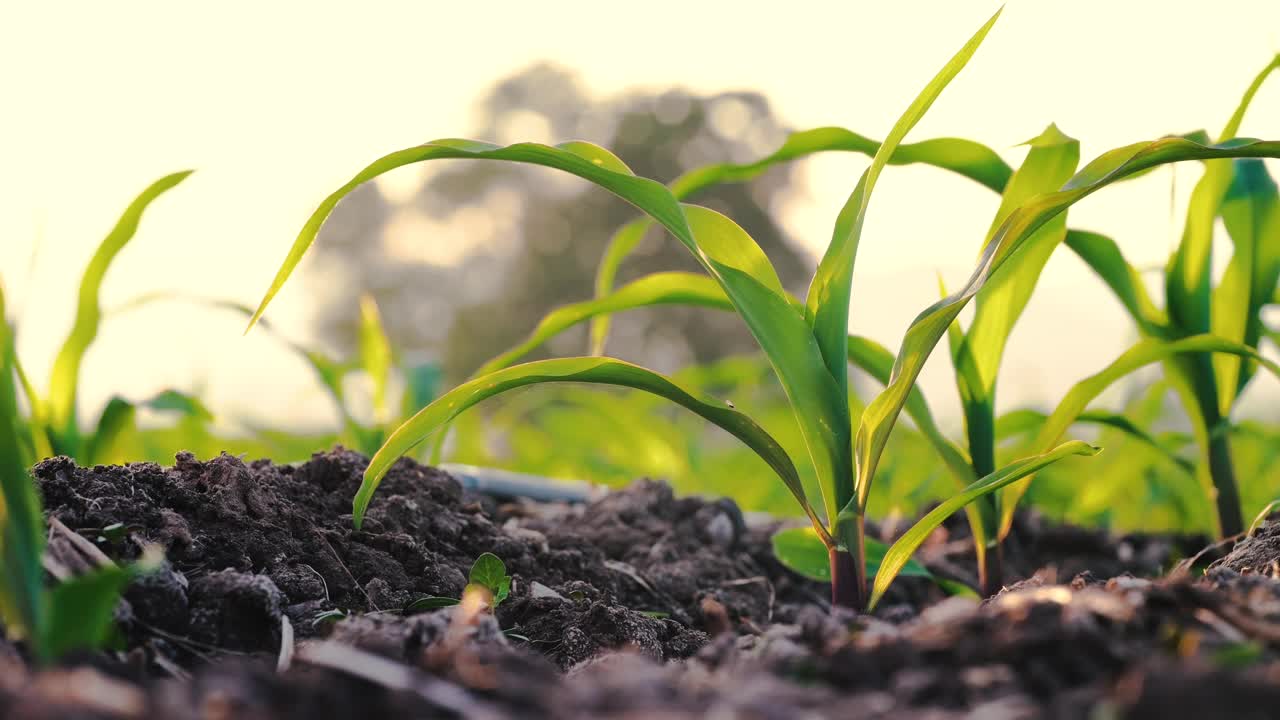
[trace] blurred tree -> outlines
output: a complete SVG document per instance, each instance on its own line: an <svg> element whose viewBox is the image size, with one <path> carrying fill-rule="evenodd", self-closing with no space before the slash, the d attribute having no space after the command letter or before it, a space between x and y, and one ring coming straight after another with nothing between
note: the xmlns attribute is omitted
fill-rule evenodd
<svg viewBox="0 0 1280 720"><path fill-rule="evenodd" d="M323 283L317 317L319 335L342 350L355 347L359 291L373 293L394 344L409 356L441 361L449 382L459 381L485 360L518 341L554 306L591 297L596 266L613 231L638 215L628 204L575 178L540 168L471 162L434 163L402 169L385 184L365 186L341 204L316 243L312 283ZM604 101L589 97L570 72L539 64L499 83L479 105L479 124L471 136L496 142L588 140L613 150L639 175L667 182L691 168L714 162L750 161L776 148L786 136L762 95L743 92L698 96L679 89L661 93L631 92ZM615 324L608 352L664 371L753 349L753 342L736 315L665 307L631 313ZM693 200L729 215L750 232L773 260L785 286L800 293L815 260L793 246L769 215L793 179L791 170L779 168L748 185L725 186L704 192ZM620 272L620 282L657 270L697 269L696 263L678 242L654 230ZM561 337L550 349L557 354L581 354L586 348L585 330Z"/></svg>

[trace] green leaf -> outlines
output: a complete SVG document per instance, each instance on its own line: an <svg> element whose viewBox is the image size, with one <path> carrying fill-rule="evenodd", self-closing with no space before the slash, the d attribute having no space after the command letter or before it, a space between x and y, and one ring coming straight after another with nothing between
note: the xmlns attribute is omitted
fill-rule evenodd
<svg viewBox="0 0 1280 720"><path fill-rule="evenodd" d="M784 566L802 576L820 582L830 582L831 578L828 551L827 547L811 527L781 529L770 537L774 555ZM888 548L885 544L870 538L865 538L865 546L868 577L877 571ZM899 574L934 579L932 575L924 566L913 560L908 560Z"/></svg>
<svg viewBox="0 0 1280 720"><path fill-rule="evenodd" d="M474 562L469 574L469 582L486 588L496 595L502 586L504 580L508 580L505 565L502 560L492 553L484 552Z"/></svg>
<svg viewBox="0 0 1280 720"><path fill-rule="evenodd" d="M1226 229L1234 245L1234 250L1223 276L1212 296L1212 333L1220 337L1257 348L1262 332L1261 311L1280 279L1280 200L1277 196L1277 187L1260 159L1236 160L1232 167L1232 182L1227 191L1220 210ZM1213 358L1221 415L1229 417L1236 400L1253 375L1254 366L1245 359L1234 356L1218 355Z"/></svg>
<svg viewBox="0 0 1280 720"><path fill-rule="evenodd" d="M210 410L195 396L172 389L165 389L142 403L143 406L156 411L174 412L186 417L189 417L204 421L211 421L213 416Z"/></svg>
<svg viewBox="0 0 1280 720"><path fill-rule="evenodd" d="M662 184L635 176L605 151L581 142L554 147L529 142L505 147L465 140L439 140L383 156L325 199L304 226L249 324L251 328L311 245L323 223L339 201L359 185L400 166L435 159L464 158L510 161L559 169L592 182L638 207L674 235L719 283L769 357L792 404L825 491L824 500L833 501L835 484L852 473L848 447L848 406L829 374L812 372L823 360L803 318L788 304L776 274L760 247L730 219L705 208L681 204ZM829 507L829 517L834 517L837 509Z"/></svg>
<svg viewBox="0 0 1280 720"><path fill-rule="evenodd" d="M87 464L95 465L109 462L113 452L122 439L132 433L136 433L136 408L134 404L118 396L113 396L108 402L100 416L94 432L88 441L84 457Z"/></svg>
<svg viewBox="0 0 1280 720"><path fill-rule="evenodd" d="M1139 272L1127 262L1115 241L1103 235L1086 231L1068 230L1065 243L1112 291L1145 336L1163 336L1169 319L1156 307L1147 291Z"/></svg>
<svg viewBox="0 0 1280 720"><path fill-rule="evenodd" d="M360 365L372 382L373 415L375 423L381 424L389 421L388 389L393 364L393 353L390 341L385 331L376 302L371 295L363 294L360 299L360 319L358 348Z"/></svg>
<svg viewBox="0 0 1280 720"><path fill-rule="evenodd" d="M163 177L145 189L129 206L98 248L85 270L79 290L76 318L72 329L55 360L51 374L48 398L49 420L61 446L56 449L60 452L77 455L79 442L76 413L76 401L80 366L85 353L97 335L101 314L99 292L104 277L113 260L135 234L143 213L150 203L190 175L192 171L183 171Z"/></svg>
<svg viewBox="0 0 1280 720"><path fill-rule="evenodd" d="M1171 320L1184 335L1208 332L1211 328L1210 298L1211 266L1210 262L1214 222L1232 179L1232 164L1219 158L1205 158L1205 173L1192 192L1181 242L1169 262L1166 272L1166 306ZM1267 77L1280 66L1279 54L1254 79L1219 137L1219 142L1224 143L1235 138L1244 115L1253 98Z"/></svg>
<svg viewBox="0 0 1280 720"><path fill-rule="evenodd" d="M1039 229L1061 212L1088 195L1124 178L1159 165L1178 161L1239 157L1280 157L1280 141L1236 140L1213 146L1205 146L1183 138L1167 137L1152 142L1138 143L1104 153L1075 175L1060 191L1037 196L1011 213L984 249L977 268L963 288L926 309L912 322L901 345L892 381L865 409L855 439L860 503L865 504L866 490L877 467L886 442L912 386L936 344L964 307L985 285L995 271Z"/></svg>
<svg viewBox="0 0 1280 720"><path fill-rule="evenodd" d="M45 659L55 659L75 649L99 649L110 636L115 608L119 601L120 595L130 578L130 572L114 566L101 568L58 584L49 595L49 626L44 645Z"/></svg>
<svg viewBox="0 0 1280 720"><path fill-rule="evenodd" d="M1118 413L1100 410L1092 410L1080 413L1073 424L1091 424L1120 431L1133 439L1158 451L1168 460L1187 473L1194 475L1195 470L1194 463L1179 455L1174 448L1149 433L1126 416ZM1002 439L1032 433L1038 433L1050 417L1046 414L1036 410L1024 408L1008 412L998 418L996 424L997 436Z"/></svg>
<svg viewBox="0 0 1280 720"><path fill-rule="evenodd" d="M441 396L395 430L371 461L353 505L354 523L359 527L373 493L392 464L407 451L467 409L484 400L512 389L549 382L572 382L629 387L654 394L677 403L733 434L764 459L784 482L813 522L821 524L805 497L803 486L793 463L779 444L750 418L718 401L693 394L662 375L615 359L590 357L543 360L515 366L466 382Z"/></svg>
<svg viewBox="0 0 1280 720"><path fill-rule="evenodd" d="M559 307L544 317L530 335L521 343L484 364L474 375L479 376L510 366L555 336L569 328L593 318L638 308L663 305L699 306L732 311L734 307L718 283L708 276L683 272L662 272L644 276L603 297Z"/></svg>
<svg viewBox="0 0 1280 720"><path fill-rule="evenodd" d="M1085 410L1089 403L1118 380L1147 365L1185 353L1226 353L1252 358L1280 378L1280 365L1264 358L1253 348L1210 335L1204 334L1172 341L1146 339L1137 343L1101 371L1079 382L1067 392L1041 428L1033 446L1047 448L1058 442L1068 429ZM1031 477L1006 489L1001 500L1001 519L1000 536L1005 537L1011 525L1014 509L1029 485Z"/></svg>
<svg viewBox="0 0 1280 720"><path fill-rule="evenodd" d="M947 499L913 526L887 550L876 573L868 608L874 607L896 577L901 574L914 553L930 534L952 514L975 500L998 490L1054 462L1071 455L1093 455L1101 450L1079 441L1069 441L1046 453L1026 458L1010 464L978 480L962 492Z"/></svg>
<svg viewBox="0 0 1280 720"><path fill-rule="evenodd" d="M683 200L715 185L750 181L775 166L823 152L855 152L871 157L879 152L881 143L840 127L823 127L792 133L780 148L762 159L746 164L716 164L687 171L668 186L676 197ZM959 138L938 138L899 146L887 160L890 165L926 164L953 172L973 180L997 192L1001 192L1011 174L1011 169L998 154L985 145ZM597 271L594 296L600 298L612 293L618 269L653 225L650 220L640 219L621 227L611 238ZM611 317L604 315L593 320L591 328L591 353L602 354Z"/></svg>
<svg viewBox="0 0 1280 720"><path fill-rule="evenodd" d="M827 367L836 382L842 398L847 394L847 343L853 270L870 198L880 174L899 144L924 115L943 90L968 62L1000 15L998 10L942 68L913 101L896 122L837 217L832 240L819 264L806 300L806 315ZM843 508L853 496L854 488L846 488L837 494L838 508ZM858 487L859 496L866 491Z"/></svg>
<svg viewBox="0 0 1280 720"><path fill-rule="evenodd" d="M973 322L965 340L971 347L971 353L960 357L972 359L981 384L982 400L989 404L994 401L994 391L1004 349L1012 329L1023 311L1050 256L1066 236L1066 215L1064 211L1027 238L1017 256L994 273L977 298L977 307ZM988 239L996 233L1006 218L1016 209L1037 195L1055 191L1071 178L1079 162L1079 142L1061 133L1056 126L1050 125L1040 136L1030 141L1031 150L1006 188Z"/></svg>
<svg viewBox="0 0 1280 720"><path fill-rule="evenodd" d="M25 430L21 425L16 400L13 335L5 314L3 289L0 287L0 616L10 637L23 634L39 642L47 627L47 611L43 603L43 570L41 564L44 546L44 523L35 484L21 458Z"/></svg>

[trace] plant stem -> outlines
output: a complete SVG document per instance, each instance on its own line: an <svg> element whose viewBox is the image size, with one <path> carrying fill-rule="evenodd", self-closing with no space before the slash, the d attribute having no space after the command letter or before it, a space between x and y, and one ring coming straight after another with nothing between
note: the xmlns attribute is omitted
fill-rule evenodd
<svg viewBox="0 0 1280 720"><path fill-rule="evenodd" d="M1003 588L1003 552L1004 544L996 539L991 545L987 547L985 568L980 568L980 590L983 597L992 597L1000 592Z"/></svg>
<svg viewBox="0 0 1280 720"><path fill-rule="evenodd" d="M1220 533L1221 537L1231 537L1243 532L1243 515L1230 448L1229 434L1222 426L1210 431L1208 450L1209 471L1215 491Z"/></svg>
<svg viewBox="0 0 1280 720"><path fill-rule="evenodd" d="M833 547L829 549L829 564L831 572L832 600L833 605L852 608L860 611L865 609L868 597L867 588L865 542L865 521L862 515L854 513L842 513L837 519L833 534L845 547Z"/></svg>

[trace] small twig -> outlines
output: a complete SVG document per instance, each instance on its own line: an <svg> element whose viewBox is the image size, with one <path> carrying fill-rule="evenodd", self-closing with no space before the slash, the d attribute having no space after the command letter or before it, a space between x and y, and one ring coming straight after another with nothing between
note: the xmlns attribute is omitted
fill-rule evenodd
<svg viewBox="0 0 1280 720"><path fill-rule="evenodd" d="M287 615L281 613L281 640L276 668L277 673L284 673L290 668L295 652L295 648L294 633L292 625Z"/></svg>
<svg viewBox="0 0 1280 720"><path fill-rule="evenodd" d="M324 535L317 528L314 532L325 545L349 579L365 598L368 604L370 609L377 611L381 609L373 601L360 583L354 577L345 563Z"/></svg>
<svg viewBox="0 0 1280 720"><path fill-rule="evenodd" d="M484 719L502 717L495 707L474 697L464 689L420 672L404 664L340 643L327 641L299 646L295 657L297 661L351 675L385 688L415 694L430 703L464 717Z"/></svg>

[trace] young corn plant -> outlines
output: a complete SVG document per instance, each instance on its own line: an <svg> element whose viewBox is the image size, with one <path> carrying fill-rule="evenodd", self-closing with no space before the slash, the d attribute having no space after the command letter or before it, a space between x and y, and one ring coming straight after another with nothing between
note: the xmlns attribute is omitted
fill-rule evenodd
<svg viewBox="0 0 1280 720"><path fill-rule="evenodd" d="M815 533L828 551L833 602L858 608L868 605L864 517L870 483L894 420L908 399L918 368L903 370L900 356L887 390L868 406L855 437L847 401L848 318L853 266L871 191L901 140L968 61L999 16L997 12L954 56L909 107L880 146L837 221L832 243L819 266L804 304L790 302L767 258L753 240L731 220L709 209L681 202L666 186L634 175L615 155L586 142L568 142L555 147L528 143L502 147L468 140L442 140L400 151L374 162L324 201L303 228L250 324L258 318L294 269L337 202L358 185L399 166L433 159L462 158L522 162L560 169L597 184L636 206L679 240L694 255L757 339L788 396L818 478L826 511L825 521L809 501L793 462L776 441L750 418L724 403L690 393L665 376L639 366L606 357L563 358L519 364L484 375L447 392L397 429L373 458L354 502L353 517L358 526L380 480L397 458L474 404L514 388L549 382L595 383L640 389L670 399L727 430L756 451L782 479L813 524ZM1022 460L980 479L925 518L916 535L921 539L945 517L973 501L1063 457L1095 451L1083 442L1068 442L1044 454ZM889 549L879 570L872 603L907 562L915 546ZM903 353L912 363L921 343L911 331Z"/></svg>
<svg viewBox="0 0 1280 720"><path fill-rule="evenodd" d="M338 438L340 442L366 455L375 454L392 430L435 397L441 376L439 367L433 363L409 364L394 347L385 329L377 303L370 294L360 296L357 353L353 358L342 360L294 341L265 321L261 321L262 329L271 335L310 368L341 418L342 430ZM169 292L144 294L114 309L114 313L122 313L159 302L183 301L205 307L239 314L246 318L254 317L253 308L237 302ZM367 382L368 403L360 402L349 390L348 381L361 374ZM396 380L402 385L397 396Z"/></svg>
<svg viewBox="0 0 1280 720"><path fill-rule="evenodd" d="M113 260L135 235L144 211L158 197L184 180L191 170L165 176L147 187L128 207L98 248L85 270L80 284L74 325L56 357L51 373L48 394L39 395L15 355L12 359L13 367L29 411L20 446L22 463L28 467L36 461L56 454L69 456L86 465L122 459L113 450L124 435L136 430L136 414L139 407L209 419L208 410L195 398L175 390L166 390L145 401L135 402L116 396L110 399L90 432L84 432L76 415L81 366L84 356L98 334L102 316L99 296L102 283Z"/></svg>
<svg viewBox="0 0 1280 720"><path fill-rule="evenodd" d="M1256 356L1260 341L1267 333L1261 309L1274 300L1280 272L1280 204L1276 184L1259 157L1275 157L1274 152L1200 156L1205 170L1192 192L1181 240L1164 269L1164 309L1157 308L1137 274L1111 239L1084 232L1067 238L1068 243L1116 296L1144 339L1118 359L1114 365L1134 365L1160 362L1190 418L1200 457L1196 472L1206 496L1216 507L1216 531L1221 538L1243 533L1245 519L1231 451L1232 413L1238 400L1261 367L1274 371L1274 366ZM1257 142L1236 137L1248 106L1269 75L1280 67L1280 54L1256 76L1218 137L1219 147L1259 147ZM1232 244L1232 254L1215 288L1212 258L1214 226L1221 219ZM1179 353L1176 349L1212 342L1234 350L1212 355L1200 352ZM1026 489L1021 485L1006 490L1003 504L1011 506ZM1047 424L1039 436L1046 438L1056 429Z"/></svg>
<svg viewBox="0 0 1280 720"><path fill-rule="evenodd" d="M113 566L101 568L46 588L42 563L45 543L45 530L40 501L26 462L31 444L31 428L20 419L17 402L17 371L12 330L4 315L4 295L0 288L0 620L8 640L21 641L38 662L48 663L72 650L100 648L110 637L114 608L132 571Z"/></svg>

